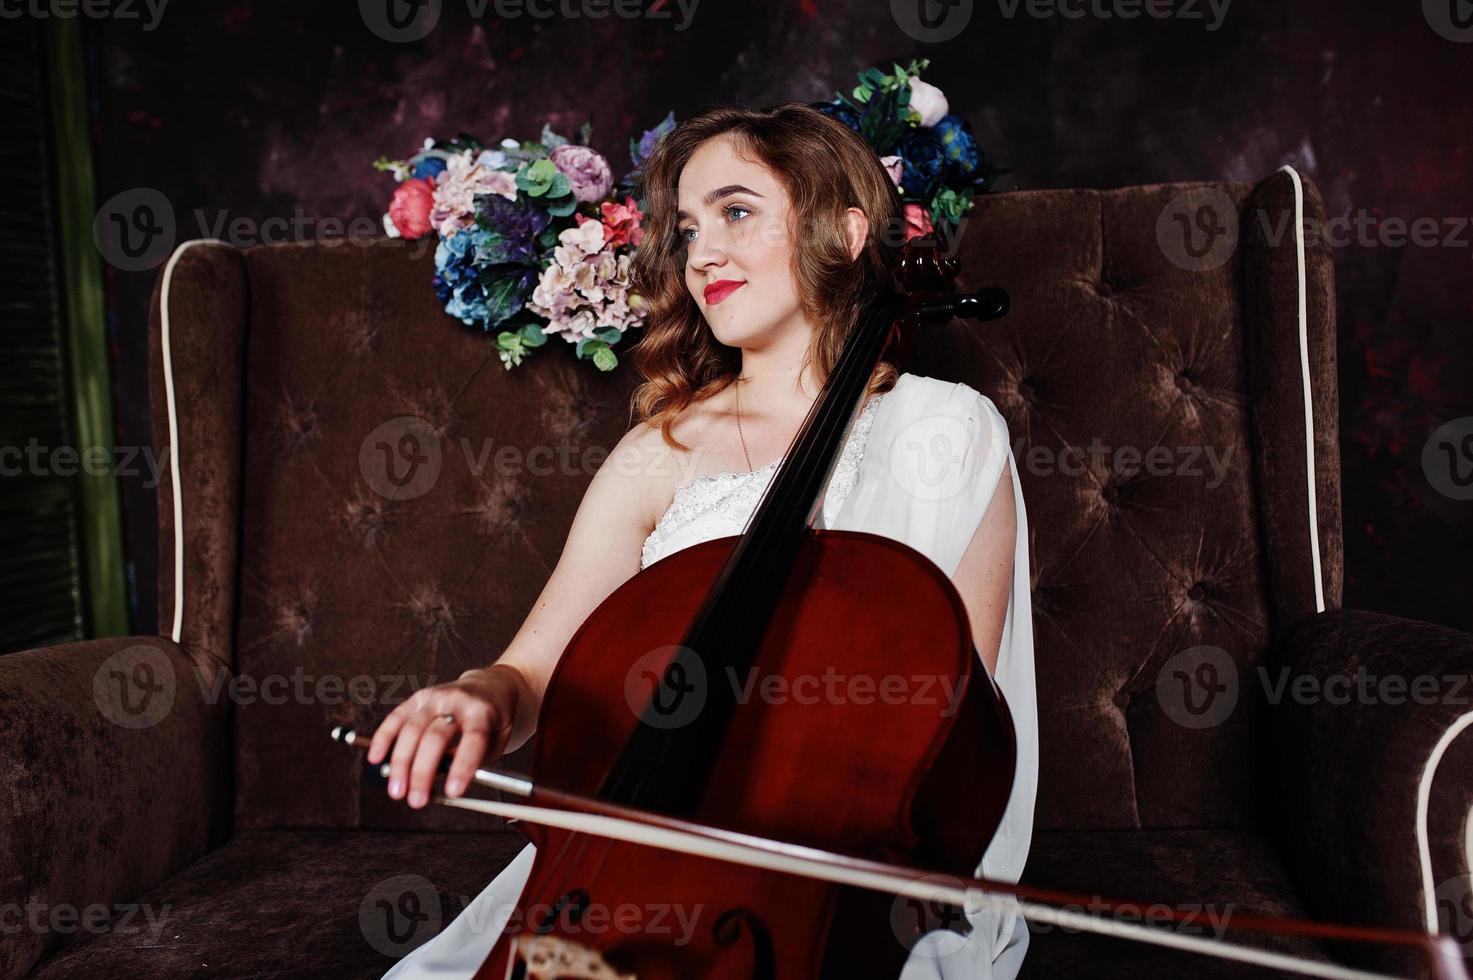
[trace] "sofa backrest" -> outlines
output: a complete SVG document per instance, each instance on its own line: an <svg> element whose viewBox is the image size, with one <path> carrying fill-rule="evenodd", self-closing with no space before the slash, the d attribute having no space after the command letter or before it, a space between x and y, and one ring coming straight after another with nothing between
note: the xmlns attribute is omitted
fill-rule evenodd
<svg viewBox="0 0 1473 980"><path fill-rule="evenodd" d="M1305 253L1306 358L1301 359L1294 184L1286 171L1258 184L1159 185L1110 191L1021 191L981 198L960 239L961 289L1000 284L1011 292L1013 313L995 324L952 323L924 337L907 371L966 382L992 399L1007 420L1028 510L1042 757L1038 827L1239 826L1254 821L1252 736L1265 696L1256 668L1266 665L1274 631L1339 598L1340 556L1330 261L1318 247ZM512 638L552 570L588 480L629 425L630 364L602 375L555 339L519 369L504 370L490 338L445 316L431 290L432 254L408 242L309 243L237 249L193 242L175 252L156 286L151 331L155 446L177 446L178 481L160 485L160 625L204 665L231 664L239 680L221 706L235 714L235 828L285 826L487 829L487 820L439 806L413 812L362 780L357 758L327 738L334 724L368 731L409 692L490 662ZM1203 227L1248 214L1226 255L1213 255ZM1313 411L1314 470L1305 451L1305 378ZM1321 205L1308 183L1300 203L1312 218ZM1317 483L1316 522L1308 519L1309 482Z"/></svg>
<svg viewBox="0 0 1473 980"><path fill-rule="evenodd" d="M1024 191L981 197L962 234L959 280L966 286L1003 285L1013 301L1008 317L982 326L954 321L927 338L911 370L964 381L991 398L1007 420L1028 515L1041 757L1036 826L1046 830L1250 825L1256 822L1256 721L1279 680L1269 657L1277 631L1340 597L1341 565L1332 265L1326 248L1309 236L1303 288L1307 358L1301 360L1295 175L1281 171L1259 183L1194 183L1093 190ZM1304 222L1321 228L1323 210L1312 183L1302 183ZM1313 470L1306 454L1306 396L1312 405ZM1316 484L1316 522L1307 515L1310 482ZM1323 595L1314 586L1316 552Z"/></svg>

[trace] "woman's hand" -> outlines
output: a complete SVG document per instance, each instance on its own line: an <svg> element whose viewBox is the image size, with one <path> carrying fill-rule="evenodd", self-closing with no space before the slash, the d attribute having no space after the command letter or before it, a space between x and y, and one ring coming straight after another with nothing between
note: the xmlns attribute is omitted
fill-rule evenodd
<svg viewBox="0 0 1473 980"><path fill-rule="evenodd" d="M395 708L375 731L367 754L369 764L379 765L392 746L388 795L397 800L407 795L411 808L423 808L427 802L441 759L453 736L458 732L461 738L446 778L445 794L452 797L461 795L484 760L497 758L504 752L515 720L519 702L526 696L526 681L518 670L508 665L494 664L490 668L467 670L457 681L421 689ZM443 719L444 715L454 715L454 724Z"/></svg>

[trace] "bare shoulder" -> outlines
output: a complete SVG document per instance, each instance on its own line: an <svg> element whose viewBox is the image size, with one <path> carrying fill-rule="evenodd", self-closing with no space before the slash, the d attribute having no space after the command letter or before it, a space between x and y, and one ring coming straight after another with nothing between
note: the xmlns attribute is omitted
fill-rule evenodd
<svg viewBox="0 0 1473 980"><path fill-rule="evenodd" d="M702 445L710 425L708 406L698 403L689 407L671 423L670 432L673 438L687 447L683 450L668 444L659 426L641 420L628 430L612 450L599 472L609 471L612 476L639 496L641 517L651 529L669 507L677 487L688 480L698 454L697 447Z"/></svg>

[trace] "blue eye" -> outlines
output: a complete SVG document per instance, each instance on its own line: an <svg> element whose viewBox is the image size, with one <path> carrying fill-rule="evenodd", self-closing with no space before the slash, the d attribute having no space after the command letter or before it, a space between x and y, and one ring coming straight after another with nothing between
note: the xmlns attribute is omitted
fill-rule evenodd
<svg viewBox="0 0 1473 980"><path fill-rule="evenodd" d="M751 210L737 204L732 204L722 208L722 213L729 217L732 211L739 211L750 214ZM679 232L680 245L688 245L693 240L686 236L697 229L691 228L686 228Z"/></svg>

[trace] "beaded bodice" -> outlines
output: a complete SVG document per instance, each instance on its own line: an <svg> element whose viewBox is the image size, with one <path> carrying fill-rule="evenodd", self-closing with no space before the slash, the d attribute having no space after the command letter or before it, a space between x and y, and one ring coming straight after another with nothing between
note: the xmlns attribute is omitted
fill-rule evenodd
<svg viewBox="0 0 1473 980"><path fill-rule="evenodd" d="M783 458L779 458L752 472L732 471L699 476L676 489L672 502L642 545L641 570L670 552L707 540L742 533ZM873 396L857 416L826 489L822 510L823 526L831 526L843 502L855 484L858 468L877 407L888 391Z"/></svg>

